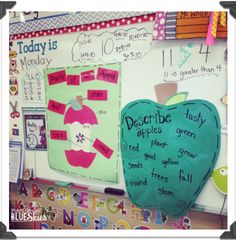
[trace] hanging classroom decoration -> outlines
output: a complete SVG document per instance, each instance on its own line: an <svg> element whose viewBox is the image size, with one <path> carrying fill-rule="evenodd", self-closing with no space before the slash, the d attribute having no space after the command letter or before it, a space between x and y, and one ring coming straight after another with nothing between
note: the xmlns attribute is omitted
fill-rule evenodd
<svg viewBox="0 0 236 240"><path fill-rule="evenodd" d="M47 77L46 86L47 105L48 133L50 137L48 141L48 156L50 167L56 170L65 172L71 174L75 174L79 176L107 182L118 182L118 173L117 164L119 152L119 139L118 135L119 127L120 91L120 64L106 64L108 65L85 66L60 69L49 69L45 72ZM112 130L112 136L109 131Z"/></svg>
<svg viewBox="0 0 236 240"><path fill-rule="evenodd" d="M191 100L171 105L162 105L149 100L137 100L130 103L123 108L121 115L121 151L126 185L129 196L132 202L140 208L155 208L164 212L171 216L177 217L185 215L188 209L192 207L194 203L212 172L219 155L221 138L221 127L219 115L215 106L209 102L204 100Z"/></svg>

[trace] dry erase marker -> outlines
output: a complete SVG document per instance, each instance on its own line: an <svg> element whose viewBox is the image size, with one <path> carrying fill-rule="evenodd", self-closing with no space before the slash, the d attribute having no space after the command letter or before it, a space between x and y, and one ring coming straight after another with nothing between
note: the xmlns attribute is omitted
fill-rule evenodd
<svg viewBox="0 0 236 240"><path fill-rule="evenodd" d="M107 187L109 188L105 188L104 191L106 194L112 194L122 196L126 193L125 192L123 189L119 189L113 188Z"/></svg>

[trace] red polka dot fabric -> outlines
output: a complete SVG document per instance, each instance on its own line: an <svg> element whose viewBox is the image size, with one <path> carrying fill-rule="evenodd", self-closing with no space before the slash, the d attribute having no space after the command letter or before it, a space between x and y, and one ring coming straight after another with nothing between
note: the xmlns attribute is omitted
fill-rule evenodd
<svg viewBox="0 0 236 240"><path fill-rule="evenodd" d="M153 35L153 39L156 40L165 40L166 21L166 13L164 12L156 12L155 19Z"/></svg>
<svg viewBox="0 0 236 240"><path fill-rule="evenodd" d="M63 34L77 32L82 32L94 30L116 27L135 24L140 23L142 23L154 21L155 17L155 13L150 13L150 14L125 18L106 21L102 22L98 22L89 24L74 26L70 26L58 29L53 29L27 33L24 33L10 36L10 40L24 39L26 38L39 37L53 35Z"/></svg>

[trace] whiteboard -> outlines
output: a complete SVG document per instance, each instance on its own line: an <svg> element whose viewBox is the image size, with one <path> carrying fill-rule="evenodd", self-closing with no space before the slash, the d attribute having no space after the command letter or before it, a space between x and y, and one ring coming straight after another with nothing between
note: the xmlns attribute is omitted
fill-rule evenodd
<svg viewBox="0 0 236 240"><path fill-rule="evenodd" d="M34 38L14 40L12 50L17 52L17 79L19 83L19 93L15 96L10 96L11 100L18 101L19 111L22 108L45 108L44 95L44 80L40 77L42 91L41 96L33 96L31 101L25 99L23 81L28 70L32 74L43 76L43 70L46 68L56 68L60 67L121 62L121 108L131 101L138 99L148 99L156 101L156 95L154 89L155 85L163 82L165 72L172 74L176 66L168 66L162 67L163 63L163 51L166 52L166 58L171 47L173 52L179 50L181 46L186 47L190 42L194 42L196 51L192 53L193 59L186 62L185 69L189 68L192 64L198 68L199 63L204 62L205 55L199 54L199 48L205 39L192 41L182 40L152 42L152 36L154 21L150 22L116 27L99 30L88 31L85 37L83 33L71 33ZM210 49L208 66L222 64L221 72L217 73L217 77L214 75L204 75L187 80L178 83L178 91L188 91L188 99L205 99L210 101L215 104L220 114L222 124L227 125L226 114L226 108L220 101L221 97L225 95L227 91L227 83L226 64L224 61L224 53L226 46L226 41L222 40L218 40ZM34 177L56 181L60 181L89 186L99 189L106 187L112 187L125 189L125 185L121 163L123 161L119 161L119 183L106 185L102 183L65 174L51 169L48 164L47 151L31 151L25 150L24 168L33 168ZM209 180L196 202L198 206L203 208L208 211L219 212L224 199L224 195L217 191L209 178ZM22 118L16 119L10 119L10 140L16 140L24 142L24 131ZM222 135L222 142L220 154L216 167L227 164L227 135ZM76 48L76 44L81 40L88 40L89 37L93 40L89 47L85 45L86 51L81 53L81 49ZM134 36L141 34L141 40L136 42L127 47L127 44L132 42L127 36L131 31ZM125 33L124 40L117 45L118 41L114 34L116 31ZM11 130L16 123L19 128L19 136L12 136ZM48 45L56 41L56 49L49 50ZM38 45L32 53L28 47L32 43ZM120 51L115 48L121 44L125 45L125 50ZM106 44L106 51L104 54L104 44ZM178 59L177 52L174 57ZM82 60L81 56L86 56ZM166 63L170 60L166 59Z"/></svg>

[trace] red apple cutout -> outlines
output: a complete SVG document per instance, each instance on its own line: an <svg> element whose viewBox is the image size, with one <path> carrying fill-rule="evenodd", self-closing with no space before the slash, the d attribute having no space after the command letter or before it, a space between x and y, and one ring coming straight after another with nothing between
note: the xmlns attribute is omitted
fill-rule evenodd
<svg viewBox="0 0 236 240"><path fill-rule="evenodd" d="M91 126L98 124L97 118L93 110L87 106L82 103L82 97L77 97L77 105L69 107L65 114L64 120L64 124L68 124L70 128L71 138L72 145L70 150L65 150L66 159L71 166L76 167L89 168L93 162L97 154L90 151L90 144L89 140L91 133Z"/></svg>

